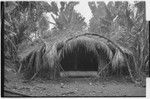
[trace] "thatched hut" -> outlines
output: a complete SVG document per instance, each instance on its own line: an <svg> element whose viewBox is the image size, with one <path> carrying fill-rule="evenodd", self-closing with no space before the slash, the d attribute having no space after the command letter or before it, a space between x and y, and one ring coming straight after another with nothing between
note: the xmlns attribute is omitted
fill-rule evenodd
<svg viewBox="0 0 150 99"><path fill-rule="evenodd" d="M60 40L55 42L49 46L48 44L44 44L36 50L33 51L26 56L26 57L22 58L22 66L20 66L20 72L23 72L25 78L33 79L34 77L38 75L43 77L43 76L47 75L49 79L54 79L60 77L60 71L76 70L80 70L80 71L84 70L92 71L90 70L97 71L100 77L104 77L108 75L130 75L132 80L135 82L137 82L142 79L140 79L135 67L134 60L132 53L132 52L127 49L116 44L107 38L97 34L93 34L87 33Z"/></svg>

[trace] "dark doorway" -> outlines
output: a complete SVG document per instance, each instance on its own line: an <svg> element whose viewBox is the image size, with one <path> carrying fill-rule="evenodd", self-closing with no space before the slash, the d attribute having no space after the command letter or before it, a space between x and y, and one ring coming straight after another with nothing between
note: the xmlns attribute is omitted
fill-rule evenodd
<svg viewBox="0 0 150 99"><path fill-rule="evenodd" d="M61 64L64 70L67 71L97 71L98 65L97 57L94 52L90 51L88 51L86 47L85 48L84 44L78 44L78 45L74 47L71 51L68 51L64 53L64 57L61 61Z"/></svg>

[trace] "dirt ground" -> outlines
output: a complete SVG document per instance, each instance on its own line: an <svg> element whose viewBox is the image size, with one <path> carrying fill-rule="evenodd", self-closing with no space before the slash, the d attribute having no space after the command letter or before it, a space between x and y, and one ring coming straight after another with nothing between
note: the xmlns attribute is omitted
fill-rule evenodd
<svg viewBox="0 0 150 99"><path fill-rule="evenodd" d="M14 76L11 74L7 75L7 77L9 81L6 83L5 84L5 90L9 90L10 91L19 93L31 96L145 96L146 94L146 89L147 88L138 86L133 83L127 78L119 78L109 77L105 79L98 78L96 74L96 72L62 72L61 75L62 76L60 79L54 80L42 80L38 78L33 81L32 81L29 83L23 83L21 79L18 79L14 74Z"/></svg>

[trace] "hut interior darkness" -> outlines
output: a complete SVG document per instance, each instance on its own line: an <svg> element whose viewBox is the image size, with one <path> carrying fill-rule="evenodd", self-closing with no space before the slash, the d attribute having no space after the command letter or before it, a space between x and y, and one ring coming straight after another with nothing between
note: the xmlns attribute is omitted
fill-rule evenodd
<svg viewBox="0 0 150 99"><path fill-rule="evenodd" d="M65 71L97 71L98 69L98 59L94 52L90 51L87 51L87 48L83 45L85 44L79 43L81 44L77 44L72 50L73 51L65 52L64 55L64 59L63 57L61 61L60 62L60 63L62 67Z"/></svg>

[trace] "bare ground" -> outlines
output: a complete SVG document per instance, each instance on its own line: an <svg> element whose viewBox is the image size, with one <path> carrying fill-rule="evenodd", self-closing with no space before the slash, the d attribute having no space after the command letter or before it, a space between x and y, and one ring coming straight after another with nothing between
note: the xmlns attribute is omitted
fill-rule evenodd
<svg viewBox="0 0 150 99"><path fill-rule="evenodd" d="M5 90L9 90L10 91L19 93L31 96L145 96L146 94L146 89L145 87L141 87L136 85L126 78L119 78L109 77L106 79L101 79L97 77L96 72L62 72L61 75L62 76L60 79L54 80L42 80L38 78L33 81L29 83L23 83L22 80L17 77L13 74L11 73L7 75L7 79L10 80L6 83L5 81ZM10 94L6 94L4 95L10 96Z"/></svg>

